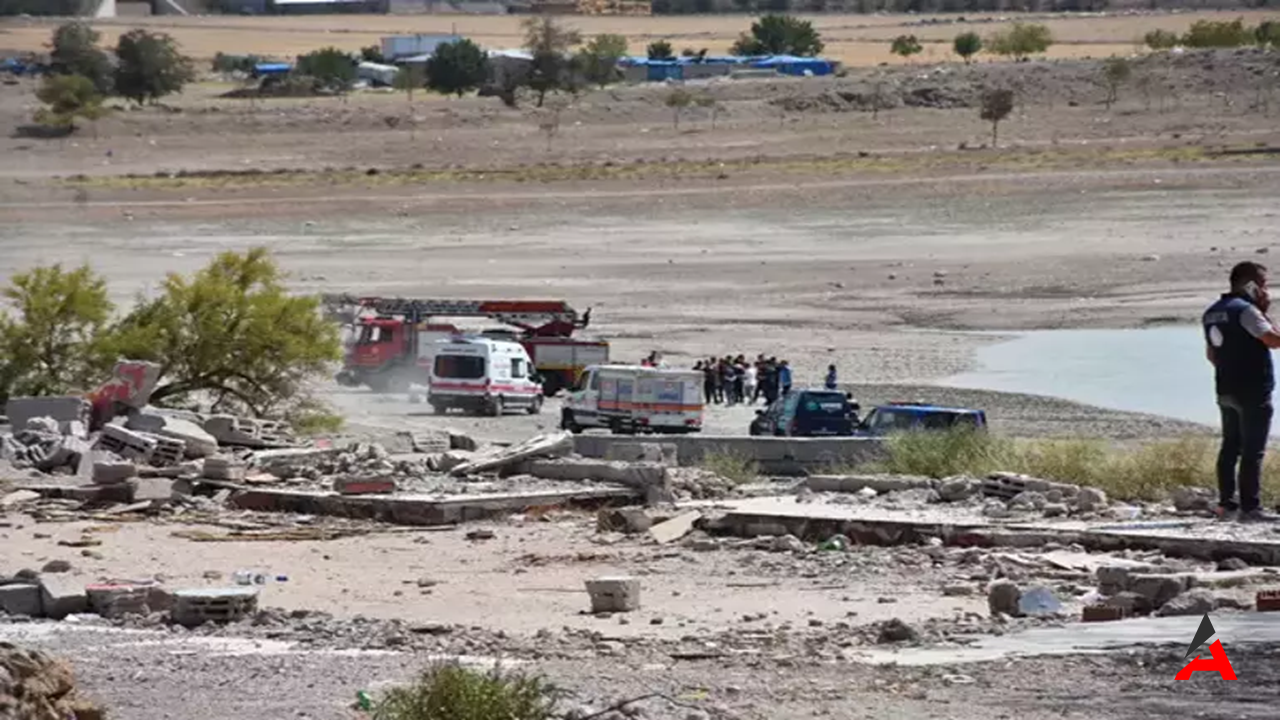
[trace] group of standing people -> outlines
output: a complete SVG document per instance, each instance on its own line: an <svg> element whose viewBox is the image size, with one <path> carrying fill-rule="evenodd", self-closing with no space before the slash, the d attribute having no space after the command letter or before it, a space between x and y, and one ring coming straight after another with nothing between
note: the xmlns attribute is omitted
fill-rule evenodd
<svg viewBox="0 0 1280 720"><path fill-rule="evenodd" d="M791 390L792 382L792 370L787 360L779 360L775 357L766 358L763 354L758 355L755 361L748 361L743 354L699 360L692 369L704 373L704 402L729 405L742 404L753 404L763 396L766 404L771 404L780 396Z"/></svg>

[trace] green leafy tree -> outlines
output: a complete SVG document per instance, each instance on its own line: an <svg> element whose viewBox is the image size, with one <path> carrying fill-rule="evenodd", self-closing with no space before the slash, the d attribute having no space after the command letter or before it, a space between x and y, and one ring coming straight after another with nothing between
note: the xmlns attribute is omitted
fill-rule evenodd
<svg viewBox="0 0 1280 720"><path fill-rule="evenodd" d="M1242 18L1230 22L1201 20L1193 23L1188 31L1181 40L1182 45L1189 48L1231 48L1244 46L1256 42L1255 32L1244 26Z"/></svg>
<svg viewBox="0 0 1280 720"><path fill-rule="evenodd" d="M1146 46L1153 50L1165 50L1173 48L1179 44L1180 38L1174 33L1169 31L1156 29L1147 33L1143 37L1143 41Z"/></svg>
<svg viewBox="0 0 1280 720"><path fill-rule="evenodd" d="M153 102L161 97L181 91L183 86L194 79L195 74L192 60L180 53L172 37L163 33L152 33L142 29L136 29L123 34L119 39L116 50L118 61L115 77L115 89L120 95L140 104L148 101Z"/></svg>
<svg viewBox="0 0 1280 720"><path fill-rule="evenodd" d="M454 94L460 97L467 92L478 88L489 78L489 64L487 56L483 50L470 40L464 39L455 42L440 44L426 64L426 85L429 89L444 94Z"/></svg>
<svg viewBox="0 0 1280 720"><path fill-rule="evenodd" d="M819 55L824 47L819 34L809 22L790 15L768 14L752 24L749 34L742 34L735 43L731 51L735 55L743 56L764 55L790 55L806 57Z"/></svg>
<svg viewBox="0 0 1280 720"><path fill-rule="evenodd" d="M587 80L602 87L620 78L618 63L628 52L628 43L624 35L612 34L601 34L594 36L578 53L578 64Z"/></svg>
<svg viewBox="0 0 1280 720"><path fill-rule="evenodd" d="M893 39L891 45L891 52L904 58L910 58L911 56L922 52L923 47L919 40L913 35L902 35Z"/></svg>
<svg viewBox="0 0 1280 720"><path fill-rule="evenodd" d="M670 60L675 58L674 49L670 42L666 40L658 40L651 43L647 46L647 57L651 60Z"/></svg>
<svg viewBox="0 0 1280 720"><path fill-rule="evenodd" d="M1015 22L1008 29L996 33L985 43L991 52L999 55L1011 57L1016 61L1022 61L1031 55L1045 52L1054 42L1050 31L1045 25Z"/></svg>
<svg viewBox="0 0 1280 720"><path fill-rule="evenodd" d="M104 280L85 266L69 271L56 264L15 274L0 295L8 304L8 312L0 312L0 403L14 396L62 394L72 390L87 391L97 386L106 378L115 359L108 342L107 332L113 310Z"/></svg>
<svg viewBox="0 0 1280 720"><path fill-rule="evenodd" d="M573 78L576 63L569 61L568 50L581 42L581 36L576 30L562 26L555 18L548 16L528 17L522 24L524 35L524 47L533 56L527 82L528 86L537 94L537 106L542 108L547 93L556 90L571 90L575 88Z"/></svg>
<svg viewBox="0 0 1280 720"><path fill-rule="evenodd" d="M78 75L49 75L37 91L37 98L47 106L39 110L35 117L36 122L51 127L65 128L69 133L76 129L75 121L78 117L88 121L95 121L106 114L106 110L103 106L103 97L89 79Z"/></svg>
<svg viewBox="0 0 1280 720"><path fill-rule="evenodd" d="M291 295L284 286L282 273L265 248L255 248L243 253L223 252L190 278L171 273L165 280L158 298L142 301L115 327L115 345L122 356L156 362L161 366L161 379L151 398L156 403L189 402L201 396L211 398L215 407L246 410L258 415L287 411L295 404L308 402L307 382L324 375L332 362L342 357L338 326L321 318L317 297Z"/></svg>
<svg viewBox="0 0 1280 720"><path fill-rule="evenodd" d="M85 23L74 22L59 26L52 36L50 60L53 71L59 74L83 76L92 82L100 94L106 96L112 94L114 87L114 73L112 64L106 52L96 46L101 35Z"/></svg>
<svg viewBox="0 0 1280 720"><path fill-rule="evenodd" d="M998 147L998 124L1012 112L1014 105L1014 94L1012 90L1006 89L991 89L984 92L981 99L981 106L980 115L981 119L992 123L992 147Z"/></svg>
<svg viewBox="0 0 1280 720"><path fill-rule="evenodd" d="M679 126L679 121L683 111L695 103L695 98L693 94L687 90L678 87L671 90L666 97L664 101L665 105L673 110L673 127L678 130Z"/></svg>
<svg viewBox="0 0 1280 720"><path fill-rule="evenodd" d="M376 45L363 47L360 52L362 61L382 64L386 62L380 47Z"/></svg>
<svg viewBox="0 0 1280 720"><path fill-rule="evenodd" d="M964 60L966 64L971 63L973 57L982 50L983 42L981 38L977 33L971 32L968 32L957 35L953 41L953 51Z"/></svg>
<svg viewBox="0 0 1280 720"><path fill-rule="evenodd" d="M356 78L356 63L350 55L334 47L328 47L299 57L296 67L297 74L314 78L323 88L339 92L344 92L350 89Z"/></svg>
<svg viewBox="0 0 1280 720"><path fill-rule="evenodd" d="M1133 72L1132 65L1127 59L1113 56L1103 62L1101 70L1101 81L1106 91L1104 102L1108 109L1117 101L1119 88L1131 79Z"/></svg>

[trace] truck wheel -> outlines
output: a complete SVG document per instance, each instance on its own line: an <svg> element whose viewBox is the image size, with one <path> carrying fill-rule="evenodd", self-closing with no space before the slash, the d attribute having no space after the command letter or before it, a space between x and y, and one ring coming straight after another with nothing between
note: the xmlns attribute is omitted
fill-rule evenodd
<svg viewBox="0 0 1280 720"><path fill-rule="evenodd" d="M528 414L533 415L541 414L543 402L543 397L540 395L534 395L530 404L527 410Z"/></svg>
<svg viewBox="0 0 1280 720"><path fill-rule="evenodd" d="M561 429L576 434L581 433L582 428L577 424L572 410L564 409L561 416Z"/></svg>
<svg viewBox="0 0 1280 720"><path fill-rule="evenodd" d="M488 413L490 416L497 417L502 416L504 412L504 404L501 396L495 396L490 403L488 409Z"/></svg>

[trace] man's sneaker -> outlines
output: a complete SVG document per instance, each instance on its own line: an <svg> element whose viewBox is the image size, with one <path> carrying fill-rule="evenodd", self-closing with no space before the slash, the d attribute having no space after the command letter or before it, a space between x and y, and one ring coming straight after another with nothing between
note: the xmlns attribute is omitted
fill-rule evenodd
<svg viewBox="0 0 1280 720"><path fill-rule="evenodd" d="M1263 523L1272 522L1280 522L1280 516L1260 509L1261 508L1239 513L1239 522L1258 522Z"/></svg>

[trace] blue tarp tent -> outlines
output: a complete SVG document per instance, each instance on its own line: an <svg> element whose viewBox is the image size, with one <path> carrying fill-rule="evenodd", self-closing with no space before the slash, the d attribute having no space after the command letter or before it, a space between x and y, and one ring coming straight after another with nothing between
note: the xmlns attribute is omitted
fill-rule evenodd
<svg viewBox="0 0 1280 720"><path fill-rule="evenodd" d="M289 73L292 69L292 65L288 63L259 63L254 66L253 77L259 77L271 75L281 75Z"/></svg>
<svg viewBox="0 0 1280 720"><path fill-rule="evenodd" d="M810 58L782 55L778 55L762 59L749 61L752 68L773 69L781 73L791 75L804 75L811 74L815 76L828 75L834 71L832 63L820 58Z"/></svg>

